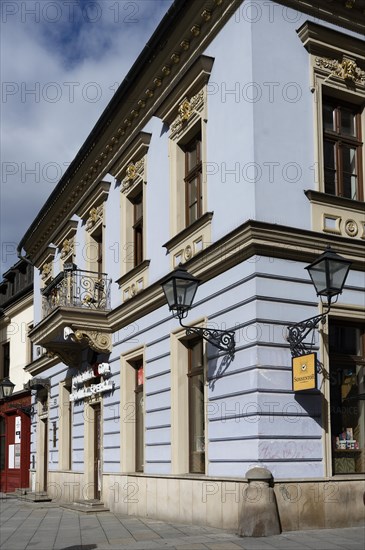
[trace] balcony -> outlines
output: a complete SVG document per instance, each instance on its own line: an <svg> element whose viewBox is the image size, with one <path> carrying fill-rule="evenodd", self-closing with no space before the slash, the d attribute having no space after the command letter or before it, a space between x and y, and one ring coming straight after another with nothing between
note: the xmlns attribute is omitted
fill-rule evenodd
<svg viewBox="0 0 365 550"><path fill-rule="evenodd" d="M110 291L111 281L106 274L102 274L74 269L61 272L42 290L43 301L42 306L43 319L55 309L59 307L73 307L100 310L106 311L110 310Z"/></svg>
<svg viewBox="0 0 365 550"><path fill-rule="evenodd" d="M42 297L42 319L29 333L32 343L45 347L51 362L57 356L62 362L71 367L80 367L86 356L85 352L97 354L109 354L112 348L111 331L108 316L111 306L110 292L112 281L104 274L80 270L71 263L70 267L61 272L41 291Z"/></svg>

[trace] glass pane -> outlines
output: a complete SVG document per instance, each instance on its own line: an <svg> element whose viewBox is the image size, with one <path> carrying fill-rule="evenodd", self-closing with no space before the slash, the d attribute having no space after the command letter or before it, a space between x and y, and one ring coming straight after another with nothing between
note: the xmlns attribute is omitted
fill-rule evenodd
<svg viewBox="0 0 365 550"><path fill-rule="evenodd" d="M323 107L323 124L324 130L334 130L334 107L328 104L324 104Z"/></svg>
<svg viewBox="0 0 365 550"><path fill-rule="evenodd" d="M365 431L364 426L365 402L363 398L365 390L364 383L364 365L344 365L331 363L330 389L331 409L331 430L333 450L333 474L363 473L365 469Z"/></svg>
<svg viewBox="0 0 365 550"><path fill-rule="evenodd" d="M135 404L136 410L136 416L135 414L136 422L136 471L143 471L144 467L144 410L143 395L143 391L137 391L136 394ZM141 386L138 387L141 388Z"/></svg>
<svg viewBox="0 0 365 550"><path fill-rule="evenodd" d="M330 327L329 342L330 352L333 353L361 356L361 331L359 327L342 325L335 325Z"/></svg>
<svg viewBox="0 0 365 550"><path fill-rule="evenodd" d="M193 376L189 377L189 400L190 448L190 472L195 473L204 473L205 469L205 430L204 407L204 383L203 374Z"/></svg>
<svg viewBox="0 0 365 550"><path fill-rule="evenodd" d="M325 192L329 194L336 194L336 174L334 170L325 170L324 174L325 180Z"/></svg>
<svg viewBox="0 0 365 550"><path fill-rule="evenodd" d="M325 140L324 143L324 164L325 168L329 168L334 169L336 168L335 163L335 143L327 140Z"/></svg>
<svg viewBox="0 0 365 550"><path fill-rule="evenodd" d="M198 205L196 202L189 207L189 218L188 223L191 224L198 219Z"/></svg>
<svg viewBox="0 0 365 550"><path fill-rule="evenodd" d="M188 156L188 170L189 172L193 169L192 168L196 166L197 162L197 152L196 148L193 148L190 152L189 150L187 154Z"/></svg>
<svg viewBox="0 0 365 550"><path fill-rule="evenodd" d="M356 175L353 175L343 174L343 195L345 198L349 198L355 200L357 200L357 179Z"/></svg>
<svg viewBox="0 0 365 550"><path fill-rule="evenodd" d="M195 178L193 180L188 183L188 196L189 206L193 204L193 203L197 201L198 184L198 180L199 179Z"/></svg>
<svg viewBox="0 0 365 550"><path fill-rule="evenodd" d="M353 112L349 110L341 109L341 133L347 134L353 136L357 135L356 134L356 120L355 116Z"/></svg>
<svg viewBox="0 0 365 550"><path fill-rule="evenodd" d="M344 172L352 174L356 174L356 149L352 147L343 146L343 168Z"/></svg>

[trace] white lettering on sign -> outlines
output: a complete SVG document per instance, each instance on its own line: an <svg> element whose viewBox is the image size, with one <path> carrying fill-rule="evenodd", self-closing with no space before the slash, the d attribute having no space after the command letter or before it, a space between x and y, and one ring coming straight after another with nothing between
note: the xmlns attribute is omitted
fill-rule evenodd
<svg viewBox="0 0 365 550"><path fill-rule="evenodd" d="M78 386L82 385L85 382L97 376L102 375L107 375L111 373L110 364L108 363L102 363L96 366L98 367L94 371L94 368L90 368L78 375L72 378L72 390L76 390Z"/></svg>
<svg viewBox="0 0 365 550"><path fill-rule="evenodd" d="M108 391L112 391L114 387L114 381L106 380L98 384L94 384L90 386L81 388L72 392L70 395L70 400L71 402L83 399L87 397Z"/></svg>

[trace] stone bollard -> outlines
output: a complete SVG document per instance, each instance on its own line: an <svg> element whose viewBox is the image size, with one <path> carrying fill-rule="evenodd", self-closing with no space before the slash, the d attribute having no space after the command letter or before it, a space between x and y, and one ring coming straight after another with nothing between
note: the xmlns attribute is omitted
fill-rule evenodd
<svg viewBox="0 0 365 550"><path fill-rule="evenodd" d="M281 530L276 499L273 487L273 476L271 472L265 468L255 467L246 472L246 478L248 481L248 485L243 497L239 522L238 535L242 537L260 537L280 534Z"/></svg>

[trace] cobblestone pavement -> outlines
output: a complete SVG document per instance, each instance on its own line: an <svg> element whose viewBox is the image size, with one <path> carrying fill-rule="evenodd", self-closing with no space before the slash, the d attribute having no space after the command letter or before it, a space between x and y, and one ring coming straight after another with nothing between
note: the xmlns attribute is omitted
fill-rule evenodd
<svg viewBox="0 0 365 550"><path fill-rule="evenodd" d="M107 512L91 514L85 514L61 508L55 503L33 503L11 498L0 498L0 550L118 550L122 549L139 550L159 549L170 550L174 549L183 550L232 550L236 549L257 550L303 550L307 549L330 550L365 550L365 528L360 527L339 529L287 532L277 536L262 538L240 538L234 533L215 528L180 524L155 520L147 518L126 517Z"/></svg>

